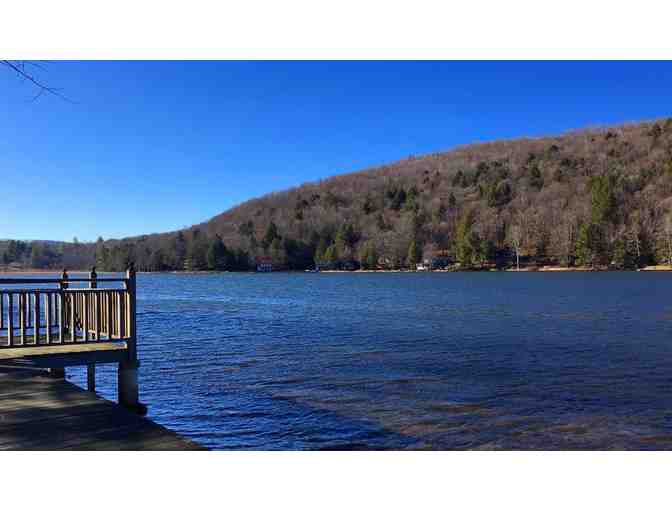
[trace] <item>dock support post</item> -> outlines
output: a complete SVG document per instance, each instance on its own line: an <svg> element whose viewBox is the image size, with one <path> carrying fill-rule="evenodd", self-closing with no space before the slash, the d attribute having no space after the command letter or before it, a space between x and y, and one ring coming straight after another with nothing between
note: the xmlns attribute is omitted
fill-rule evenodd
<svg viewBox="0 0 672 510"><path fill-rule="evenodd" d="M128 358L126 361L120 363L118 369L118 400L120 404L140 414L144 415L147 411L147 407L139 402L138 371L139 363L137 355L136 326L136 273L132 264L126 271L126 277L125 286L128 292L128 298L126 311L127 315L128 338L127 342Z"/></svg>
<svg viewBox="0 0 672 510"><path fill-rule="evenodd" d="M138 375L138 362L127 361L119 363L118 372L118 403L130 409L134 410L138 408L139 402Z"/></svg>
<svg viewBox="0 0 672 510"><path fill-rule="evenodd" d="M96 364L88 364L87 367L87 391L95 393L96 389L95 373L96 373Z"/></svg>
<svg viewBox="0 0 672 510"><path fill-rule="evenodd" d="M65 379L65 368L49 368L48 371L50 377L55 378L61 379Z"/></svg>

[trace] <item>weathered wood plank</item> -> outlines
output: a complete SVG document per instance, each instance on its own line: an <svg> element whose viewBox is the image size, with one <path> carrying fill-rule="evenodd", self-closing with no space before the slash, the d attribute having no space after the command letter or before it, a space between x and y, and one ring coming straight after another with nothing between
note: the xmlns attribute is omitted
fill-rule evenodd
<svg viewBox="0 0 672 510"><path fill-rule="evenodd" d="M147 419L62 380L47 378L38 371L0 368L0 450L58 450L62 449L83 450L179 450L204 449L201 446ZM89 347L93 344L81 344L77 347Z"/></svg>
<svg viewBox="0 0 672 510"><path fill-rule="evenodd" d="M38 347L24 347L12 349L0 349L0 360L7 360L41 356L62 355L78 353L87 353L109 351L126 350L127 347L125 342L102 342L98 343L93 343L81 344L83 343L60 345L41 345Z"/></svg>

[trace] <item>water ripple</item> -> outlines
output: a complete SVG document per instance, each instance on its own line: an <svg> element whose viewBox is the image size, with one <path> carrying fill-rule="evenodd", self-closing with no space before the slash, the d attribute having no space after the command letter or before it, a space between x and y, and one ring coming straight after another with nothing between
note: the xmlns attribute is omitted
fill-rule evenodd
<svg viewBox="0 0 672 510"><path fill-rule="evenodd" d="M667 303L672 274L615 273L550 275L538 274L276 274L140 275L138 308L141 396L155 420L216 449L672 449L672 341L672 308ZM115 367L99 368L99 389L104 396L114 399L116 387ZM85 371L73 368L68 377L84 386Z"/></svg>

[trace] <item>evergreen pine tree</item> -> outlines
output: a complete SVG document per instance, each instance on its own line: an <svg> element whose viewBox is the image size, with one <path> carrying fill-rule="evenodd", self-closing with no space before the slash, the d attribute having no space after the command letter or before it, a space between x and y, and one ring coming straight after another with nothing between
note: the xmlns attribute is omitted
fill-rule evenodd
<svg viewBox="0 0 672 510"><path fill-rule="evenodd" d="M220 236L218 235L210 242L206 256L208 269L213 270L223 270L227 269L227 250Z"/></svg>
<svg viewBox="0 0 672 510"><path fill-rule="evenodd" d="M421 261L421 255L422 257L421 251L416 240L414 238L409 245L407 260L407 263L410 269L415 269L417 264Z"/></svg>
<svg viewBox="0 0 672 510"><path fill-rule="evenodd" d="M182 231L179 231L175 237L173 244L173 269L181 270L184 269L187 252L187 245L186 240Z"/></svg>
<svg viewBox="0 0 672 510"><path fill-rule="evenodd" d="M473 213L468 210L462 217L458 223L457 227L455 243L456 247L456 257L462 266L466 267L470 267L473 263L475 252L474 236L472 232L473 218Z"/></svg>
<svg viewBox="0 0 672 510"><path fill-rule="evenodd" d="M281 239L276 225L273 221L271 221L262 240L261 244L264 250L268 250L275 239Z"/></svg>

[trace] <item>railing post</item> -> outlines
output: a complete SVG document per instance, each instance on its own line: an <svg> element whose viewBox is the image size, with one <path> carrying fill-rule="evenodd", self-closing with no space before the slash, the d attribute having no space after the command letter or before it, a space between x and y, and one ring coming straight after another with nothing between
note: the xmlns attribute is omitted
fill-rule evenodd
<svg viewBox="0 0 672 510"><path fill-rule="evenodd" d="M60 368L49 368L49 376L56 378L65 379L66 373L65 368L58 367ZM64 268L61 275L59 285L60 289L64 290L68 288L68 274L66 269ZM59 322L59 329L63 328L63 319L64 311L63 309L64 297L63 293L61 293L61 302ZM61 337L61 342L63 341Z"/></svg>
<svg viewBox="0 0 672 510"><path fill-rule="evenodd" d="M94 363L87 365L87 390L90 392L95 392L96 384L95 378L96 366ZM97 275L95 266L93 266L89 274L89 288L93 289L97 288ZM98 324L99 318L96 314L94 320L97 325ZM97 337L96 340L100 340ZM98 328L95 329L98 331Z"/></svg>
<svg viewBox="0 0 672 510"><path fill-rule="evenodd" d="M65 342L65 336L69 329L68 325L69 325L68 315L70 312L70 307L67 301L65 291L69 287L68 280L68 273L66 269L63 269L59 285L61 291L60 296L60 305L59 330L64 332L60 341Z"/></svg>
<svg viewBox="0 0 672 510"><path fill-rule="evenodd" d="M136 318L136 274L132 263L126 272L125 288L127 292L127 322L128 334L126 339L128 355L127 359L119 364L118 373L118 399L120 404L141 414L145 414L147 410L146 406L139 402L138 375L138 371L139 363L137 357Z"/></svg>
<svg viewBox="0 0 672 510"><path fill-rule="evenodd" d="M127 305L127 321L129 358L133 360L137 361L136 319L136 274L134 266L132 265L126 270L126 280L124 284L128 294Z"/></svg>
<svg viewBox="0 0 672 510"><path fill-rule="evenodd" d="M67 281L68 279L68 274L66 269L64 268L61 275L61 280L59 284L61 290L67 289L69 285Z"/></svg>
<svg viewBox="0 0 672 510"><path fill-rule="evenodd" d="M89 288L97 288L97 277L96 268L94 265L89 273Z"/></svg>

